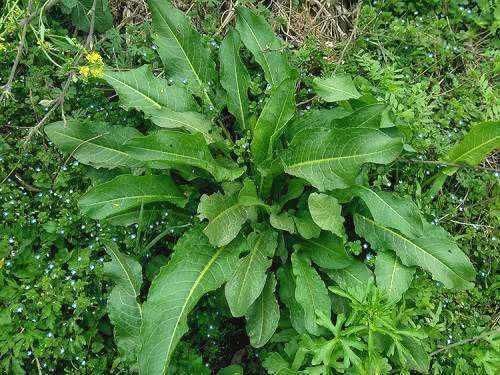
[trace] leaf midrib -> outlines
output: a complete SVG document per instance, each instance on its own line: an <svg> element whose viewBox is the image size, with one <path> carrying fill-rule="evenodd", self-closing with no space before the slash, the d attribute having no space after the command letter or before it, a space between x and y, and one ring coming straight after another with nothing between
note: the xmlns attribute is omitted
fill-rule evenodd
<svg viewBox="0 0 500 375"><path fill-rule="evenodd" d="M339 89L321 82L319 80L315 82L318 86L322 86L325 88L342 93L347 94L351 96L355 95L355 93Z"/></svg>
<svg viewBox="0 0 500 375"><path fill-rule="evenodd" d="M182 159L186 159L191 160L197 164L192 164L206 169L209 169L209 162L203 159L196 158L181 154L177 154L172 152L150 148L141 147L128 144L130 145L125 145L128 147L137 149L145 151L154 152L171 156L176 157ZM161 161L161 159L154 159L157 160Z"/></svg>
<svg viewBox="0 0 500 375"><path fill-rule="evenodd" d="M246 285L246 280L255 256L259 253L263 255L264 256L260 251L258 247L259 246L261 241L263 240L264 236L260 236L249 255L250 257L241 283L240 286L238 293L237 301L239 306L243 291L243 289L247 289L242 286Z"/></svg>
<svg viewBox="0 0 500 375"><path fill-rule="evenodd" d="M155 8L157 8L157 12L161 18L167 26L171 33L178 46L179 46L189 66L202 90L203 91L204 82L201 79L194 67L184 48L176 34L170 24L163 16L163 15L158 7ZM210 105L214 105L213 104L207 93L205 91L205 96L207 100Z"/></svg>
<svg viewBox="0 0 500 375"><path fill-rule="evenodd" d="M153 103L157 108L157 109L161 109L165 107L164 106L142 92L127 83L116 78L106 73L105 72L104 76L116 81L139 94L149 101ZM137 108L136 104L133 104L134 107Z"/></svg>
<svg viewBox="0 0 500 375"><path fill-rule="evenodd" d="M233 39L233 62L235 78L236 87L239 107L242 124L243 130L246 130L246 123L245 114L243 108L242 96L240 90L240 86L239 82L240 74L239 76L237 71L238 65L236 64L241 62L237 60L237 54L239 54Z"/></svg>
<svg viewBox="0 0 500 375"><path fill-rule="evenodd" d="M132 157L125 152L119 150L94 143L88 140L85 140L71 136L65 133L63 133L57 130L53 132L63 137L66 137L72 140L79 141L83 143L81 144L90 144L95 146L96 147L104 149L110 151L125 155L126 156L131 159L133 159ZM72 151L73 153L80 145ZM90 140L92 139L91 137Z"/></svg>
<svg viewBox="0 0 500 375"><path fill-rule="evenodd" d="M396 210L392 208L392 206L387 203L384 199L377 194L377 192L370 189L364 186L360 185L358 185L359 187L372 194L376 196L376 198L380 201L386 206L403 221L411 228L414 226L396 211Z"/></svg>
<svg viewBox="0 0 500 375"><path fill-rule="evenodd" d="M124 265L114 250L111 246L106 246L106 249L112 253L115 260L116 260L127 277L127 280L134 291L136 298L138 294L139 296L140 291L136 289L134 283L132 282L132 278L129 274L128 268ZM142 312L141 314L141 320L142 318Z"/></svg>
<svg viewBox="0 0 500 375"><path fill-rule="evenodd" d="M274 86L275 84L275 80L273 75L268 61L266 57L266 55L257 37L253 30L253 29L246 19L245 16L242 16L243 21L245 22L259 48L259 50L262 56L264 61L271 80L271 85Z"/></svg>
<svg viewBox="0 0 500 375"><path fill-rule="evenodd" d="M160 197L168 199L182 199L182 197L163 194L144 194L146 195L125 196L127 197L116 198L108 200L100 201L92 203L82 204L80 204L87 207L91 206L100 205L117 201L130 200L136 199L143 198L143 199L150 198ZM82 201L84 198L86 197L82 197Z"/></svg>
<svg viewBox="0 0 500 375"><path fill-rule="evenodd" d="M454 162L458 162L463 161L459 159L461 159L465 157L467 155L473 152L479 148L483 147L488 144L496 142L499 137L497 136L492 139L487 140L487 141L476 146L464 153L457 157L452 160Z"/></svg>
<svg viewBox="0 0 500 375"><path fill-rule="evenodd" d="M184 312L191 298L198 286L201 282L205 275L210 269L217 259L222 251L226 248L223 246L218 249L212 256L209 261L204 267L196 279L189 291L188 296L187 296L176 321L167 348L166 360L163 366L162 374L165 374L168 364L171 353L171 349L174 338L177 330L179 326L179 323L184 314Z"/></svg>
<svg viewBox="0 0 500 375"><path fill-rule="evenodd" d="M320 164L326 162L348 159L354 159L366 156L376 155L384 152L389 151L395 147L395 144L390 147L378 150L374 152L353 155L343 156L339 156L327 158L311 160L293 164L287 166L288 169L296 168L308 165Z"/></svg>
<svg viewBox="0 0 500 375"><path fill-rule="evenodd" d="M400 238L403 242L407 242L413 246L417 249L422 253L426 254L435 260L458 277L459 279L463 280L467 283L470 282L461 276L454 270L445 263L438 258L421 247L415 243L411 241L411 239L405 237L396 232L389 228L378 224L376 222L369 219L359 214L358 216L367 221L376 227L381 228L381 229L389 232L395 236ZM415 266L414 264L409 266ZM420 265L415 265L418 266Z"/></svg>

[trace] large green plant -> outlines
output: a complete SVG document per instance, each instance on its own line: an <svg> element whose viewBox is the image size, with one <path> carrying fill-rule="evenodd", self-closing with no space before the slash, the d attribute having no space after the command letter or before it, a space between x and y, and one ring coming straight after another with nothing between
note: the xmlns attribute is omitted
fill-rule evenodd
<svg viewBox="0 0 500 375"><path fill-rule="evenodd" d="M107 271L117 283L108 303L119 350L145 374L161 374L166 372L176 345L187 330L187 316L203 295L224 285L227 302L234 317L245 317L251 344L256 347L264 346L274 333L281 317L288 317L297 333L318 336L327 334L326 324L332 317L332 300L324 280L330 280L344 289L364 288L367 281L359 278L362 263L348 250L356 236L365 238L376 252L375 271L378 287L390 301L397 301L409 286L416 266L424 269L448 288L469 288L475 274L472 265L445 230L427 222L412 201L388 192L370 188L367 179L368 163L387 164L398 158L403 148L403 141L393 123L385 120L385 106L359 94L350 77L341 76L314 79L315 92L331 107L302 113L296 111L295 93L299 83L298 74L290 65L283 45L263 18L246 8L237 8L236 29L230 29L220 47L217 65L210 51L184 15L167 1L151 0L150 7L153 19L153 36L164 67L164 78L155 77L148 66L126 71L105 70L104 78L116 90L124 107L139 110L158 128L144 133L123 126L74 120L50 124L46 128L47 135L64 152L95 168L115 168L123 174L106 183L91 188L80 200L81 210L93 218L124 225L160 216L168 206L187 217L197 213L201 222L185 232L177 242L170 260L153 280L144 303L140 297L142 285L141 267L137 260L121 254L111 245L108 250L112 258ZM248 70L240 54L243 45L263 71L268 85L267 98L259 114L254 112L258 99L248 94L255 68ZM422 366L408 361L407 367L422 371ZM385 342L376 343L384 351Z"/></svg>

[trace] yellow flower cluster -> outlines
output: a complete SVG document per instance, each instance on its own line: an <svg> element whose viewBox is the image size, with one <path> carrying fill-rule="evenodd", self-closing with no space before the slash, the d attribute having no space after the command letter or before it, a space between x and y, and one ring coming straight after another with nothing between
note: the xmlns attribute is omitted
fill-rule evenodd
<svg viewBox="0 0 500 375"><path fill-rule="evenodd" d="M86 54L85 59L87 60L88 64L79 67L79 73L85 80L91 77L98 78L102 78L104 74L104 64L102 58L97 51L92 51Z"/></svg>
<svg viewBox="0 0 500 375"><path fill-rule="evenodd" d="M86 54L86 60L91 64L98 64L102 65L103 63L102 58L99 54L98 52L94 51L91 52Z"/></svg>
<svg viewBox="0 0 500 375"><path fill-rule="evenodd" d="M6 46L5 45L5 44L0 41L0 52L3 52L7 50Z"/></svg>

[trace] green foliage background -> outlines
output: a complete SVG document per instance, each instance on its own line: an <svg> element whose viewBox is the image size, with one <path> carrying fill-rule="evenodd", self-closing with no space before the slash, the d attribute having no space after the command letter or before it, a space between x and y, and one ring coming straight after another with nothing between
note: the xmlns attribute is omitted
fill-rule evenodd
<svg viewBox="0 0 500 375"><path fill-rule="evenodd" d="M389 104L405 127L416 154L414 163L399 165L397 170L379 167L377 184L412 196L428 218L439 223L456 236L462 248L472 260L478 272L475 289L451 293L419 271L405 298L405 319L418 321L428 336L425 343L430 353L457 342L461 344L436 353L432 358L431 373L493 374L499 365L498 339L482 340L481 334L498 327L498 177L490 172L462 169L446 181L443 192L430 203L422 184L438 170L436 165L419 163L418 160L436 160L463 136L473 122L498 119L498 91L494 83L499 67L498 42L498 8L486 1L387 1L362 5L358 26L358 35L352 43L345 42L329 47L317 40L309 39L293 53L293 62L306 82L313 75L339 70L357 76L355 83L361 92L368 92ZM19 373L53 372L58 373L129 373L129 368L119 360L106 310L106 301L111 285L103 275L102 263L109 259L101 246L106 241L115 241L125 248L141 251L162 229L163 222L151 223L144 229L105 226L81 216L76 208L76 200L90 183L104 177L90 174L86 167L64 159L44 137L35 137L26 146L22 141L28 127L34 126L47 110L44 101L56 98L74 54L70 44L52 42L53 51L59 54L61 68L56 67L45 57L46 46L38 43L35 34L28 35L28 48L13 86L13 99L1 107L0 177L3 182L1 188L0 258L5 259L0 274L0 372ZM217 370L242 357L246 373L263 373L261 358L279 346L257 350L249 347L241 320L231 318L223 295L217 293L204 299L190 318L191 333L182 340L171 373L202 374ZM108 100L109 93L100 80L80 80L70 88L65 104L66 115L136 127L142 122L139 112L122 110L116 101ZM125 26L121 34L112 28L106 32L107 39L97 46L102 56L114 67L129 68L148 63L161 66L149 38L149 24ZM14 58L22 12L16 11L1 25L0 74L2 84L7 79ZM191 15L198 19L208 34L218 26L217 4L195 2ZM71 36L71 21L61 7L52 10L47 26L54 35ZM160 261L169 255L171 241L153 246L149 256ZM254 96L262 93L263 81L256 78L249 87ZM302 89L296 102L308 101L312 94ZM305 112L318 104L314 99L301 107ZM147 277L150 281L155 270L152 265ZM220 41L215 37L214 50ZM365 263L371 264L368 252ZM175 233L166 238L174 241Z"/></svg>

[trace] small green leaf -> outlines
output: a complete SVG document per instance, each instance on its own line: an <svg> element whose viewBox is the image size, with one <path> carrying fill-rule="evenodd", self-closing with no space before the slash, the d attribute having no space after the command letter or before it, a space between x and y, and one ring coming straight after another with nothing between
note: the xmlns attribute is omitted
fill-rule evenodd
<svg viewBox="0 0 500 375"><path fill-rule="evenodd" d="M237 317L245 315L248 309L260 295L264 287L266 280L266 272L272 262L269 258L273 256L277 245L277 237L275 232L270 230L259 234L254 232L249 235L247 240L249 253L239 261L236 270L227 283L225 287L225 296L233 316Z"/></svg>
<svg viewBox="0 0 500 375"><path fill-rule="evenodd" d="M309 259L302 254L294 252L291 257L293 272L296 278L295 298L302 308L304 312L304 317L305 327L310 334L319 335L321 331L316 322L317 318L317 312L323 313L329 320L331 316L331 303L326 286L317 272L311 264Z"/></svg>
<svg viewBox="0 0 500 375"><path fill-rule="evenodd" d="M134 208L138 208L146 204L156 202L169 202L183 208L187 200L169 176L163 175L149 175L145 176L121 175L112 180L92 188L88 191L80 198L78 203L83 213L95 219L101 219L127 212Z"/></svg>
<svg viewBox="0 0 500 375"><path fill-rule="evenodd" d="M289 311L292 326L299 334L306 333L304 317L304 310L295 298L296 282L289 263L285 266L281 266L276 272L279 282L279 292L280 300L285 304Z"/></svg>
<svg viewBox="0 0 500 375"><path fill-rule="evenodd" d="M244 223L248 220L251 208L245 206L238 202L238 198L236 194L228 195L224 195L220 193L216 193L211 195L202 195L198 208L198 213L201 220L208 219L209 221L208 225L205 227L204 232L209 239L211 244L215 246L222 246L231 242L238 234Z"/></svg>
<svg viewBox="0 0 500 375"><path fill-rule="evenodd" d="M289 364L279 353L273 352L267 355L262 364L269 374L284 375L289 375Z"/></svg>
<svg viewBox="0 0 500 375"><path fill-rule="evenodd" d="M154 76L151 70L146 64L138 68L125 71L114 71L108 68L104 71L104 78L115 90L120 98L120 102L124 108L128 110L132 108L143 111L147 114L154 110L159 110L166 107L174 111L184 112L197 109L196 103L191 95L182 87L175 85L169 85L167 80Z"/></svg>
<svg viewBox="0 0 500 375"><path fill-rule="evenodd" d="M292 234L295 233L295 222L293 216L292 216L286 212L284 212L279 214L273 213L270 214L270 224L275 228L284 231L286 231Z"/></svg>
<svg viewBox="0 0 500 375"><path fill-rule="evenodd" d="M293 218L298 233L305 239L317 238L320 235L321 229L313 220L308 210L304 209L305 210L299 210Z"/></svg>
<svg viewBox="0 0 500 375"><path fill-rule="evenodd" d="M269 340L277 329L280 316L279 306L275 296L276 279L273 273L270 273L261 294L253 304L249 308L246 315L247 322L246 327L247 333L250 338L250 342L253 347L259 348L265 345Z"/></svg>
<svg viewBox="0 0 500 375"><path fill-rule="evenodd" d="M94 0L78 0L72 10L71 15L73 24L75 25L77 29L88 32L92 21L92 9L94 4ZM108 0L95 0L95 5L94 28L97 32L102 33L113 27L113 17L110 10Z"/></svg>
<svg viewBox="0 0 500 375"><path fill-rule="evenodd" d="M357 90L350 76L346 75L335 75L328 78L314 78L313 83L313 89L321 98L328 102L335 102L339 101L359 98L361 95Z"/></svg>
<svg viewBox="0 0 500 375"><path fill-rule="evenodd" d="M448 162L457 163L463 163L474 166L482 162L491 152L500 148L500 121L491 121L475 124L459 143L457 144L445 155L444 160Z"/></svg>
<svg viewBox="0 0 500 375"><path fill-rule="evenodd" d="M251 179L247 178L244 182L242 188L238 194L238 201L240 205L247 206L259 206L257 205L267 206L259 199L256 188L254 183Z"/></svg>
<svg viewBox="0 0 500 375"><path fill-rule="evenodd" d="M500 121L489 121L475 124L459 143L458 143L443 157L443 161L455 164L467 164L473 166L480 164L492 151L500 149ZM448 176L454 175L459 167L449 166L441 170L437 175L433 184L427 193L428 198L432 198L440 191Z"/></svg>
<svg viewBox="0 0 500 375"><path fill-rule="evenodd" d="M341 213L341 206L335 198L325 194L312 193L309 195L308 202L309 210L314 221L321 229L330 231L340 237L345 238L344 219Z"/></svg>
<svg viewBox="0 0 500 375"><path fill-rule="evenodd" d="M45 126L45 131L50 140L64 153L70 155L82 163L97 168L138 167L143 163L135 159L126 152L123 143L142 134L134 128L119 126L114 126L101 122L94 122L72 119L66 122L60 121Z"/></svg>
<svg viewBox="0 0 500 375"><path fill-rule="evenodd" d="M241 130L244 132L251 128L248 122L249 112L249 102L247 93L250 83L250 77L246 68L241 59L239 54L240 46L240 39L238 34L235 30L230 30L221 44L219 55L220 55L221 75L220 82L226 93L227 106L230 113L234 115Z"/></svg>
<svg viewBox="0 0 500 375"><path fill-rule="evenodd" d="M359 301L363 300L365 296L368 284L374 279L372 273L365 264L359 261L353 261L353 263L347 267L339 270L333 270L327 271L327 275L338 284L340 288L351 295Z"/></svg>
<svg viewBox="0 0 500 375"><path fill-rule="evenodd" d="M111 256L111 262L104 263L104 272L115 284L108 298L108 312L110 320L114 327L115 337L118 348L125 358L132 363L136 363L140 342L140 330L142 322L142 310L141 306L137 301L142 285L142 267L136 260L126 255L119 252L118 247L115 243L111 242L105 245L106 252Z"/></svg>
<svg viewBox="0 0 500 375"><path fill-rule="evenodd" d="M167 80L155 77L148 66L145 65L136 69L126 71L116 72L109 69L105 70L104 77L109 84L113 86L120 98L120 102L125 109L134 108L144 112L149 119L158 126L165 128L183 128L193 133L200 132L209 142L214 138L211 134L212 125L210 120L200 113L196 113L198 106L191 95L182 87L169 84Z"/></svg>
<svg viewBox="0 0 500 375"><path fill-rule="evenodd" d="M389 251L384 251L377 254L375 262L375 274L378 287L386 293L389 301L398 301L409 287L415 272L415 267L407 267L403 265L393 252Z"/></svg>
<svg viewBox="0 0 500 375"><path fill-rule="evenodd" d="M300 244L301 249L306 252L313 262L320 267L327 269L342 269L348 267L353 263L354 259L352 256L348 255L345 249L344 242L342 239L328 232L322 232L319 238L314 238L301 241Z"/></svg>

